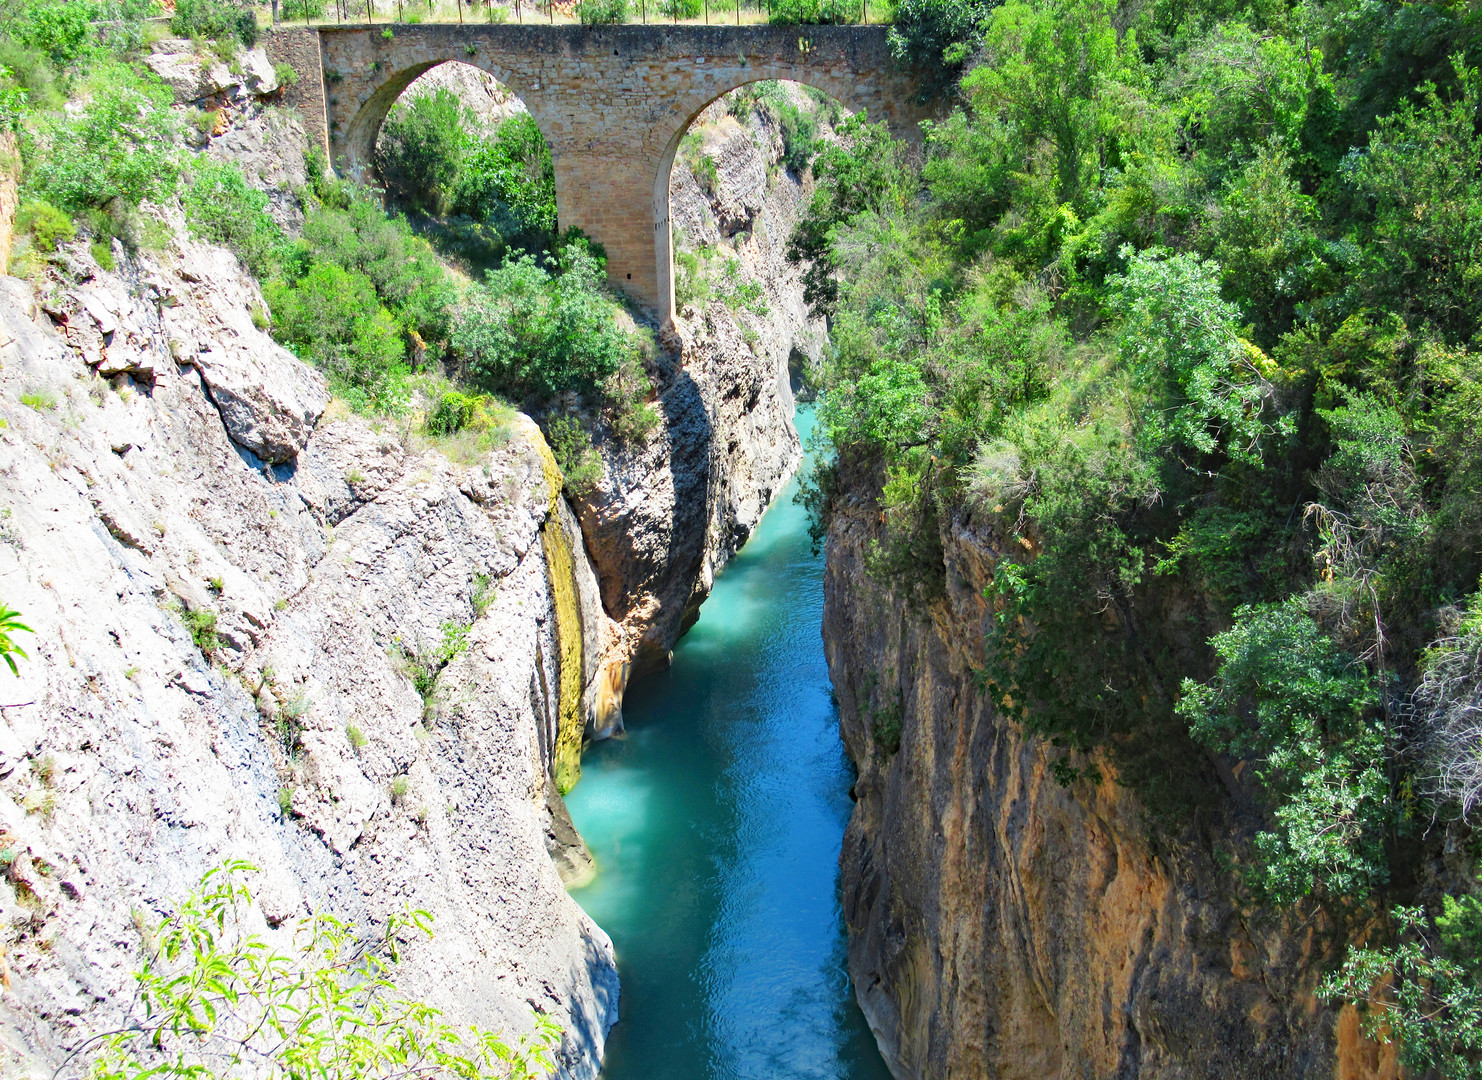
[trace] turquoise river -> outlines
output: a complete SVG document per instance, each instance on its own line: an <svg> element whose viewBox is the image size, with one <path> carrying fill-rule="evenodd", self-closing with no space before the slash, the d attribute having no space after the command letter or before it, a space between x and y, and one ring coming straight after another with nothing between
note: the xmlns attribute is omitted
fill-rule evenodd
<svg viewBox="0 0 1482 1080"><path fill-rule="evenodd" d="M718 577L698 622L678 644L670 670L635 683L624 702L627 736L589 748L579 784L568 798L570 811L600 866L596 881L572 894L614 939L622 982L620 1020L609 1036L604 1080L890 1080L846 978L837 863L853 775L840 741L821 639L822 563L810 549L805 511L793 504L794 481L778 497L745 547ZM811 412L800 407L797 423L805 435Z"/></svg>

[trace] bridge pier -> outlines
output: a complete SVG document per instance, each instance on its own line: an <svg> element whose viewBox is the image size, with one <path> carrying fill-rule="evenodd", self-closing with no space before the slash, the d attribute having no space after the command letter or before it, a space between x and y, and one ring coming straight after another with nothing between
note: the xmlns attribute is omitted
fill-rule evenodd
<svg viewBox="0 0 1482 1080"><path fill-rule="evenodd" d="M311 33L318 40L318 71L303 72L296 98L310 131L323 131L330 163L340 170L368 167L380 126L398 97L417 76L441 62L464 62L486 71L521 97L553 153L559 227L579 227L607 249L609 281L667 323L673 315L672 255L668 205L669 172L680 138L703 107L734 88L759 80L789 79L819 88L853 111L866 109L902 137L919 138L918 122L931 112L917 100L917 80L893 64L884 27L432 25L323 27L292 31L297 46L290 60L297 67Z"/></svg>

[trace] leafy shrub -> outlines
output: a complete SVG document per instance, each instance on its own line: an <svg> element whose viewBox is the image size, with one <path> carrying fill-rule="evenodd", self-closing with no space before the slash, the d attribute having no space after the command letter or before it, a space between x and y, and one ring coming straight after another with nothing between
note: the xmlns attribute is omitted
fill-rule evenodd
<svg viewBox="0 0 1482 1080"><path fill-rule="evenodd" d="M1236 334L1236 309L1220 297L1218 268L1189 255L1161 256L1146 253L1133 256L1126 275L1113 282L1113 299L1122 318L1117 339L1123 358L1140 377L1158 389L1143 420L1144 438L1149 445L1187 448L1203 456L1222 451L1236 460L1258 465L1264 443L1277 429L1262 416L1273 393Z"/></svg>
<svg viewBox="0 0 1482 1080"><path fill-rule="evenodd" d="M396 104L383 124L374 155L375 170L392 193L413 208L432 214L444 214L452 204L463 161L470 142L469 131L476 123L471 112L445 87Z"/></svg>
<svg viewBox="0 0 1482 1080"><path fill-rule="evenodd" d="M1386 1044L1397 1044L1399 1061L1411 1074L1473 1079L1480 1074L1482 1058L1482 899L1475 895L1442 896L1442 911L1432 922L1420 907L1398 907L1393 913L1400 941L1389 947L1354 949L1340 972L1323 983L1322 993L1359 1003L1365 1036Z"/></svg>
<svg viewBox="0 0 1482 1080"><path fill-rule="evenodd" d="M629 0L580 0L576 9L579 20L584 24L618 24L626 22L630 14Z"/></svg>
<svg viewBox="0 0 1482 1080"><path fill-rule="evenodd" d="M431 647L421 645L414 649L409 649L403 644L402 670L424 701L424 706L430 709L433 704L438 676L447 665L467 651L470 625L449 621L441 625L441 643Z"/></svg>
<svg viewBox="0 0 1482 1080"><path fill-rule="evenodd" d="M300 261L324 260L369 279L382 303L395 314L400 323L428 345L445 341L449 327L449 311L457 292L448 272L439 264L429 244L414 233L404 217L388 215L369 193L357 188L336 189L338 207L324 206L306 215L303 240L298 256Z"/></svg>
<svg viewBox="0 0 1482 1080"><path fill-rule="evenodd" d="M567 390L592 392L633 354L633 340L612 321L616 306L602 294L603 277L599 264L580 243L566 248L563 271L555 274L541 268L530 255L523 255L488 273L483 283L471 288L455 315L451 343L466 361L474 380L488 392L520 398L546 398Z"/></svg>
<svg viewBox="0 0 1482 1080"><path fill-rule="evenodd" d="M304 21L306 18L311 20L321 18L324 12L324 5L323 0L283 0L281 17L284 22Z"/></svg>
<svg viewBox="0 0 1482 1080"><path fill-rule="evenodd" d="M783 162L796 175L801 176L811 163L816 154L819 145L817 120L811 111L805 111L788 102L779 109L779 124L784 145Z"/></svg>
<svg viewBox="0 0 1482 1080"><path fill-rule="evenodd" d="M663 17L673 19L689 19L699 17L703 9L702 0L658 0L657 8Z"/></svg>
<svg viewBox="0 0 1482 1080"><path fill-rule="evenodd" d="M436 436L451 436L463 431L497 434L507 430L509 423L509 406L485 394L465 394L453 389L445 389L438 396L426 418L424 426L427 433Z"/></svg>
<svg viewBox="0 0 1482 1080"><path fill-rule="evenodd" d="M898 752L901 746L904 722L904 706L899 699L872 713L871 732L877 744L889 758Z"/></svg>
<svg viewBox="0 0 1482 1080"><path fill-rule="evenodd" d="M208 608L198 608L185 614L185 622L194 644L209 659L220 647L220 640L217 633L218 613Z"/></svg>
<svg viewBox="0 0 1482 1080"><path fill-rule="evenodd" d="M578 420L569 416L558 416L546 421L546 435L553 455L562 473L565 490L575 496L583 495L592 490L603 476L602 460L593 446L587 432Z"/></svg>
<svg viewBox="0 0 1482 1080"><path fill-rule="evenodd" d="M15 657L28 658L27 654L14 642L12 635L20 632L33 633L30 627L20 621L20 613L0 603L0 658L9 668L13 675L18 674Z"/></svg>
<svg viewBox="0 0 1482 1080"><path fill-rule="evenodd" d="M756 280L742 280L739 259L728 257L715 284L715 296L732 311L744 310L763 318L770 313L763 286Z"/></svg>
<svg viewBox="0 0 1482 1080"><path fill-rule="evenodd" d="M13 131L18 127L22 116L25 113L29 94L23 86L18 85L11 70L0 62L0 132Z"/></svg>
<svg viewBox="0 0 1482 1080"><path fill-rule="evenodd" d="M711 295L711 284L708 272L710 249L686 250L676 246L673 251L674 283L676 307L680 310L693 309L702 313Z"/></svg>
<svg viewBox="0 0 1482 1080"><path fill-rule="evenodd" d="M290 950L280 953L250 929L262 922L242 878L256 869L239 860L209 870L175 913L145 933L146 953L126 1019L117 1029L101 1033L89 1075L104 1080L156 1075L171 1080L229 1072L249 1066L273 1076L316 1076L331 1080L385 1080L408 1075L523 1080L547 1076L555 1069L551 1055L560 1028L536 1013L534 1034L510 1043L485 1030L448 1025L434 1007L407 996L395 983L404 940L432 937L433 919L425 910L392 915L384 928L372 935L327 912L305 917L292 928ZM283 789L279 803L286 814L291 807L292 789Z"/></svg>
<svg viewBox="0 0 1482 1080"><path fill-rule="evenodd" d="M714 197L719 191L718 169L714 159L707 155L702 155L693 163L692 171L700 187L708 195Z"/></svg>
<svg viewBox="0 0 1482 1080"><path fill-rule="evenodd" d="M856 0L769 0L769 22L774 25L829 24L850 24L862 21L864 7Z"/></svg>
<svg viewBox="0 0 1482 1080"><path fill-rule="evenodd" d="M16 215L15 224L17 231L30 234L37 249L44 251L55 251L60 244L69 242L75 238L76 232L68 216L44 200L32 200L21 206Z"/></svg>
<svg viewBox="0 0 1482 1080"><path fill-rule="evenodd" d="M267 194L249 186L236 163L222 163L201 159L191 165L191 181L186 187L182 200L190 228L201 238L232 250L257 277L264 278L273 270L284 242L283 234L266 212Z"/></svg>
<svg viewBox="0 0 1482 1080"><path fill-rule="evenodd" d="M450 389L442 393L427 417L425 424L427 433L437 435L450 435L467 427L473 422L479 410L479 400L476 396L466 395Z"/></svg>
<svg viewBox="0 0 1482 1080"><path fill-rule="evenodd" d="M479 140L470 147L462 168L454 210L494 226L510 246L533 252L555 250L557 221L553 165L549 148L534 119L527 112L504 119L490 136Z"/></svg>
<svg viewBox="0 0 1482 1080"><path fill-rule="evenodd" d="M174 144L176 121L170 110L173 96L169 88L151 74L141 74L126 65L110 62L98 66L84 85L85 101L80 110L41 117L25 149L28 167L24 186L35 195L73 214L118 203L134 209L145 199L158 199L174 192L179 170Z"/></svg>
<svg viewBox="0 0 1482 1080"><path fill-rule="evenodd" d="M1178 710L1190 723L1193 736L1214 751L1255 760L1255 776L1273 808L1273 827L1257 836L1254 882L1263 897L1282 904L1319 893L1336 900L1364 900L1388 877L1384 846L1392 825L1386 750L1390 735L1379 713L1377 686L1365 667L1335 647L1296 601L1280 605L1242 607L1236 613L1234 627L1210 640L1222 663L1215 677L1203 685L1186 678Z"/></svg>
<svg viewBox="0 0 1482 1080"><path fill-rule="evenodd" d="M369 411L398 411L407 401L405 346L395 320L380 302L372 282L364 273L345 270L332 263L318 262L296 282L274 281L265 291L274 313L274 335L297 350L299 355L324 369L338 392L357 409Z"/></svg>
<svg viewBox="0 0 1482 1080"><path fill-rule="evenodd" d="M95 36L92 23L100 14L99 8L87 0L33 0L20 6L20 11L8 11L6 31L17 43L40 51L58 68L69 66L93 51Z"/></svg>
<svg viewBox="0 0 1482 1080"><path fill-rule="evenodd" d="M235 0L177 0L170 24L172 32L183 37L233 40L248 48L256 44L259 34L255 13L249 4Z"/></svg>
<svg viewBox="0 0 1482 1080"><path fill-rule="evenodd" d="M924 89L928 92L954 78L981 40L987 21L995 5L991 0L897 0L895 22L889 33L891 49L897 60L927 73L933 84Z"/></svg>

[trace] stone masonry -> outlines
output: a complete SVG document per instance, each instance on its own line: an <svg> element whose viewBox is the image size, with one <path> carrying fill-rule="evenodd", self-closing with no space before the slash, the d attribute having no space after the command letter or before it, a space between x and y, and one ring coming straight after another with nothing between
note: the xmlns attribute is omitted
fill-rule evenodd
<svg viewBox="0 0 1482 1080"><path fill-rule="evenodd" d="M419 76L439 63L464 62L489 73L522 99L545 136L552 152L560 227L578 227L606 247L610 280L667 324L673 313L672 251L668 201L670 169L680 140L697 113L722 94L756 80L786 79L817 87L850 109L887 122L899 137L919 138L918 122L931 113L919 100L918 81L892 62L885 27L441 25L351 26L293 30L294 49L268 47L276 59L303 65L307 35L318 35L320 71L301 71L293 102L303 111L306 131L327 133L326 150L336 170L353 172L368 165L381 124L400 94Z"/></svg>

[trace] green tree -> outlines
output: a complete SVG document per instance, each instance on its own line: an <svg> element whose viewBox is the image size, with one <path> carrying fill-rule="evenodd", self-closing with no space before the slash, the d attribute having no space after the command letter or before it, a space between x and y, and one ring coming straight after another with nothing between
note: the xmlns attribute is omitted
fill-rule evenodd
<svg viewBox="0 0 1482 1080"><path fill-rule="evenodd" d="M1281 904L1318 894L1336 900L1363 901L1388 878L1384 844L1393 823L1387 753L1390 734L1380 715L1377 683L1364 666L1335 646L1296 601L1279 605L1247 606L1236 611L1234 627L1210 640L1221 662L1217 674L1204 685L1185 678L1178 712L1189 721L1193 736L1213 751L1254 760L1255 777L1272 808L1272 827L1256 837L1258 861L1252 878L1262 897Z"/></svg>
<svg viewBox="0 0 1482 1080"><path fill-rule="evenodd" d="M1110 91L1124 66L1111 15L1116 5L1109 0L1008 0L989 16L982 45L984 62L963 79L962 88L979 116L995 116L1012 129L1028 154L1041 139L1054 148L1057 202L1083 206L1086 190L1097 177L1112 119Z"/></svg>
<svg viewBox="0 0 1482 1080"><path fill-rule="evenodd" d="M107 62L96 67L83 86L84 101L78 110L41 117L25 147L27 166L24 185L38 196L74 214L116 202L131 210L147 199L158 199L174 192L180 168L174 141L177 123L170 107L174 98L169 88L151 74L142 74L121 63Z"/></svg>
<svg viewBox="0 0 1482 1080"><path fill-rule="evenodd" d="M964 63L977 47L989 15L996 4L991 0L897 0L894 23L889 33L890 48L898 62L923 74L926 80L923 90L925 94L941 93L958 76Z"/></svg>
<svg viewBox="0 0 1482 1080"><path fill-rule="evenodd" d="M1344 162L1340 173L1367 205L1354 236L1361 254L1351 281L1351 304L1395 312L1411 325L1424 320L1453 342L1467 341L1482 328L1482 143L1475 121L1482 106L1482 80L1475 71L1457 67L1460 91L1447 101L1434 86L1422 87L1423 104L1403 103L1397 112L1378 121L1365 149L1352 151Z"/></svg>
<svg viewBox="0 0 1482 1080"><path fill-rule="evenodd" d="M907 192L902 164L902 150L883 124L870 125L862 112L838 127L839 142L827 146L814 162L815 192L788 241L786 256L790 262L804 266L804 297L815 314L831 314L840 292L835 277L839 263L832 246L835 229L865 211L880 213L901 208Z"/></svg>
<svg viewBox="0 0 1482 1080"><path fill-rule="evenodd" d="M1354 949L1347 958L1341 972L1324 982L1323 993L1360 1004L1364 1034L1384 1044L1397 1044L1399 1061L1414 1075L1438 1075L1449 1080L1479 1080L1482 1076L1482 899L1476 895L1442 896L1442 910L1432 921L1421 907L1398 907L1392 913L1399 939L1393 946Z"/></svg>
<svg viewBox="0 0 1482 1080"><path fill-rule="evenodd" d="M7 13L6 33L18 43L40 50L58 68L65 68L97 50L93 21L101 15L100 8L89 0L32 0Z"/></svg>
<svg viewBox="0 0 1482 1080"><path fill-rule="evenodd" d="M497 1080L535 1080L554 1071L551 1050L559 1040L559 1027L537 1013L533 1034L512 1042L484 1029L449 1024L433 1006L407 995L396 983L404 939L432 938L432 916L421 910L390 917L378 937L364 935L355 925L325 912L301 919L292 929L292 947L281 952L254 932L254 900L240 878L256 869L240 860L207 871L196 890L146 937L146 960L136 975L137 992L123 1025L88 1039L72 1060L87 1063L92 1080L137 1080L231 1075L244 1068L276 1080L313 1076L327 1080Z"/></svg>
<svg viewBox="0 0 1482 1080"><path fill-rule="evenodd" d="M1318 230L1320 215L1316 199L1304 193L1291 174L1291 161L1278 141L1273 140L1259 146L1247 167L1226 181L1214 225L1214 261L1221 265L1223 292L1257 328L1257 341L1270 348L1298 317L1298 307L1332 278Z"/></svg>
<svg viewBox="0 0 1482 1080"><path fill-rule="evenodd" d="M544 269L527 253L488 273L482 283L471 288L454 316L452 345L467 363L475 381L487 392L541 400L567 390L591 393L629 362L635 347L630 337L613 322L615 306L601 291L603 276L600 264L579 244L563 252L563 269L555 274Z"/></svg>
<svg viewBox="0 0 1482 1080"><path fill-rule="evenodd" d="M435 215L446 213L455 199L460 174L471 143L470 131L476 127L475 117L448 88L440 88L395 105L381 128L373 159L377 174L395 196L414 209Z"/></svg>
<svg viewBox="0 0 1482 1080"><path fill-rule="evenodd" d="M554 171L549 148L534 119L527 112L510 117L499 124L491 137L486 137L470 147L460 178L454 208L459 213L493 224L512 246L536 253L555 249L557 224Z"/></svg>
<svg viewBox="0 0 1482 1080"><path fill-rule="evenodd" d="M275 336L295 348L299 355L324 369L336 388L358 408L377 411L394 411L404 406L407 398L405 348L399 326L379 300L372 282L363 274L320 261L296 282L273 281L264 292L273 311Z"/></svg>
<svg viewBox="0 0 1482 1080"><path fill-rule="evenodd" d="M1116 337L1121 357L1154 391L1141 423L1146 444L1208 455L1221 452L1245 464L1260 465L1263 445L1276 431L1287 431L1290 425L1269 416L1272 390L1236 332L1236 309L1220 297L1218 268L1191 255L1130 254L1128 272L1113 283L1112 304L1122 317Z"/></svg>
<svg viewBox="0 0 1482 1080"><path fill-rule="evenodd" d="M233 163L220 163L202 159L191 164L191 181L185 188L182 199L189 225L199 237L231 249L258 278L266 278L274 268L285 241L284 235L266 212L267 194L249 186L239 167Z"/></svg>
<svg viewBox="0 0 1482 1080"><path fill-rule="evenodd" d="M228 39L248 47L255 45L259 34L255 13L252 6L244 0L176 0L170 26L173 33L183 37L202 37L212 39Z"/></svg>

